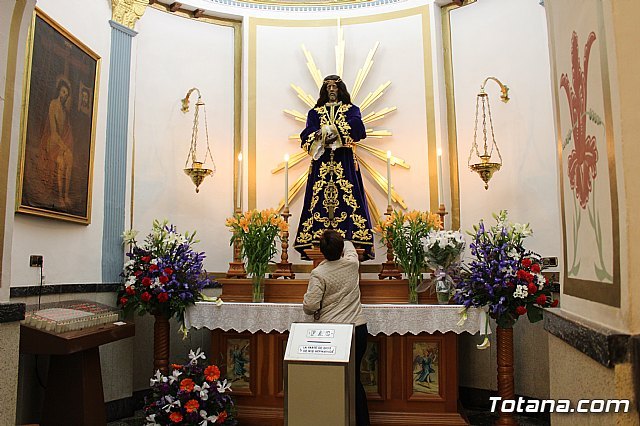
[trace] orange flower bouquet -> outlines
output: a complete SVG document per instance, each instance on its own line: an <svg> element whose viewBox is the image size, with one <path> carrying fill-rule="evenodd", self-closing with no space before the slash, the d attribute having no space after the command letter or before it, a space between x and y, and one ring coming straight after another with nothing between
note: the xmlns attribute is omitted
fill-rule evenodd
<svg viewBox="0 0 640 426"><path fill-rule="evenodd" d="M235 411L235 406L229 393L232 389L226 379L222 379L219 368L212 364L208 365L203 361L207 359L199 347L196 351L190 351L188 363L184 365L176 364L171 365L172 374L165 376L158 370L150 382L152 394L147 398L144 410L146 417L146 426L173 425L237 425L237 421L234 417Z"/></svg>
<svg viewBox="0 0 640 426"><path fill-rule="evenodd" d="M241 244L241 253L246 262L246 269L253 279L253 302L262 302L264 298L263 280L267 271L268 263L276 252L276 238L279 242L282 232L288 229L288 224L275 209L259 210L250 210L243 213L237 213L227 219L226 224L232 233L230 244L237 242Z"/></svg>
<svg viewBox="0 0 640 426"><path fill-rule="evenodd" d="M418 288L422 280L422 272L427 266L426 254L423 241L432 230L440 229L440 217L436 214L414 210L407 213L396 211L373 230L381 234L383 243L389 242L393 248L395 260L402 268L407 277L409 284L409 303L418 303Z"/></svg>

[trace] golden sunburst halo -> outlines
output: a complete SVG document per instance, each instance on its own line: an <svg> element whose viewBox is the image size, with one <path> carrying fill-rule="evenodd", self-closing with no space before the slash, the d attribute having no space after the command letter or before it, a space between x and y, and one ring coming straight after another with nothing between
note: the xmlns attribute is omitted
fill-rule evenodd
<svg viewBox="0 0 640 426"><path fill-rule="evenodd" d="M394 106L386 107L376 111L365 112L384 96L386 90L391 85L391 81L380 84L373 92L369 92L360 102L355 101L374 63L374 58L380 43L376 42L370 50L362 66L357 72L351 94L354 104L359 106L363 114L362 119L366 127L367 139L379 139L392 136L392 132L384 129L374 129L369 125L384 118L398 109ZM387 153L371 144L363 142L356 142L353 147L354 155L361 166L361 172L366 171L386 197L388 190L388 182L387 178L358 154L357 150L365 151L376 159L386 164L387 158ZM345 46L344 31L338 18L337 27L337 40L335 48L335 55L336 75L343 76ZM307 68L318 89L322 86L323 75L317 66L311 53L303 44L301 47L306 61ZM291 202L305 185L308 177L308 167L288 188L288 201ZM300 86L292 83L291 87L303 103L309 108L313 108L316 102L315 98L309 94ZM371 216L375 223L379 223L381 218L380 211L376 205L369 191L365 187L365 195L367 199ZM301 150L289 158L289 168L309 158L307 151ZM285 109L284 113L292 119L302 123L306 123L306 114L293 109ZM404 209L408 208L403 198L391 187L391 200ZM410 165L400 158L395 156L391 156L391 165L409 169ZM270 173L275 174L284 171L285 163L281 161ZM299 135L291 135L288 140L300 141ZM279 203L278 210L282 209L285 203L283 198Z"/></svg>

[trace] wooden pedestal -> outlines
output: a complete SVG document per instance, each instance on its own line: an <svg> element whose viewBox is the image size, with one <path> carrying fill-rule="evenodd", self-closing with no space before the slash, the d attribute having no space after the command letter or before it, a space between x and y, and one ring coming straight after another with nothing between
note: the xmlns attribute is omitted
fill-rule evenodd
<svg viewBox="0 0 640 426"><path fill-rule="evenodd" d="M20 353L51 355L44 405L40 425L45 426L90 425L106 425L106 415L102 384L99 349L100 345L133 336L135 332L134 323L128 323L121 326L111 324L58 334L37 329L25 325L21 325Z"/></svg>

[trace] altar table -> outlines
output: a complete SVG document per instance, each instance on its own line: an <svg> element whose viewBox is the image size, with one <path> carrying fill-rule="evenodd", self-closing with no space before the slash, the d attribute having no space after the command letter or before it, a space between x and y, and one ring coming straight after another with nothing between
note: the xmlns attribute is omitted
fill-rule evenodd
<svg viewBox="0 0 640 426"><path fill-rule="evenodd" d="M372 425L425 425L468 424L458 411L457 335L464 332L474 334L479 331L479 310L469 309L467 320L461 321L462 305L362 304L369 332L368 348L362 364L361 377L367 393ZM188 328L206 328L212 330L210 361L218 363L232 384L234 399L238 407L238 418L241 425L283 425L283 359L291 322L313 322L313 317L304 314L301 303L240 303L226 302L220 306L207 302L200 302L186 310L185 321ZM312 396L314 389L308 389Z"/></svg>

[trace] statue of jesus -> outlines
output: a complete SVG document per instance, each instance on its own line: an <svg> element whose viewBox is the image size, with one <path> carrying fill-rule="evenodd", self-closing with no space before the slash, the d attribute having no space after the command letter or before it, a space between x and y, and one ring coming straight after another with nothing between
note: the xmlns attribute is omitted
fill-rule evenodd
<svg viewBox="0 0 640 426"><path fill-rule="evenodd" d="M345 238L364 250L363 261L374 257L373 237L369 212L358 163L353 153L354 143L367 137L359 108L351 103L351 99L344 82L336 75L330 75L324 79L316 105L308 112L306 126L301 134L302 146L312 158L309 171L303 207L294 246L300 252L303 259L308 259L303 250L318 244L320 237L326 229L336 230Z"/></svg>

